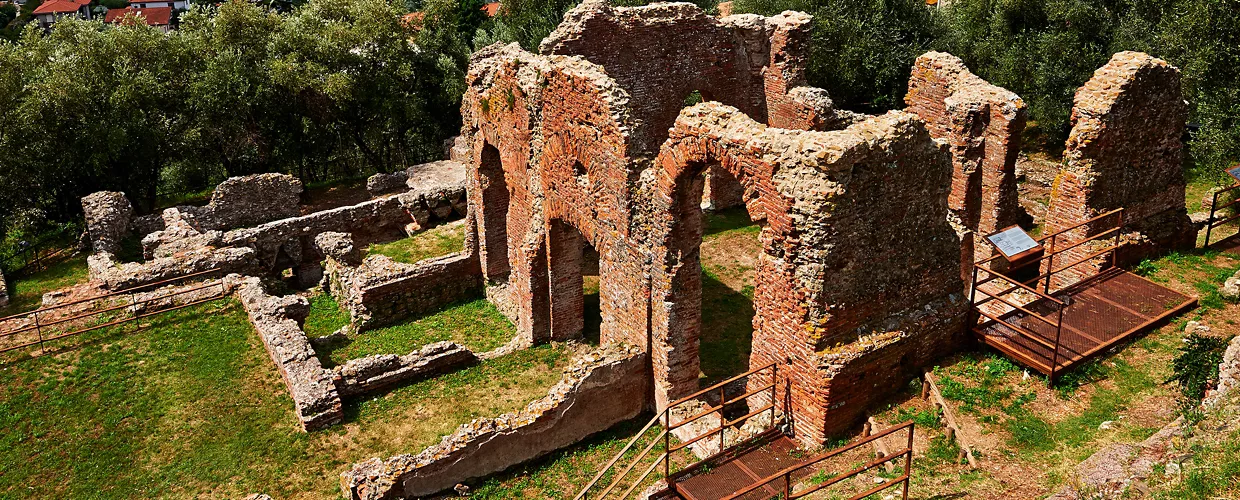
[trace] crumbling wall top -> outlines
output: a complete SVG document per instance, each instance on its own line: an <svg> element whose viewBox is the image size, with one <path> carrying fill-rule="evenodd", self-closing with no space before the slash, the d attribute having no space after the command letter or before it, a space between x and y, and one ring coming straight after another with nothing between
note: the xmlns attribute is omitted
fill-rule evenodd
<svg viewBox="0 0 1240 500"><path fill-rule="evenodd" d="M721 19L708 15L692 3L659 3L637 7L612 7L604 0L589 0L569 11L557 29L541 43L540 52L546 54L579 55L600 66L633 97L633 115L638 128L633 137L641 156L653 157L689 96L697 90L705 101L719 101L736 107L761 122L768 122L768 107L782 100L787 91L804 84L804 66L808 49L810 15L790 11L770 18L751 14L731 16Z"/></svg>

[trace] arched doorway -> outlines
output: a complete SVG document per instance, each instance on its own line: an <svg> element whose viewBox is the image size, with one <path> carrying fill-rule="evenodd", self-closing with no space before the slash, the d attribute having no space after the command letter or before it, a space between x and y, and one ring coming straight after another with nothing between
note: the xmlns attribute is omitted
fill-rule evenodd
<svg viewBox="0 0 1240 500"><path fill-rule="evenodd" d="M697 386L706 386L748 371L753 335L755 310L753 302L757 265L762 248L759 238L761 226L751 218L744 204L739 181L717 161L695 161L688 163L676 178L669 205L671 225L667 245L669 269L673 276L668 301L672 306L673 323L669 325L669 335L692 342L696 338ZM707 210L703 202L712 178L718 179L721 174L737 185L736 205L724 210Z"/></svg>
<svg viewBox="0 0 1240 500"><path fill-rule="evenodd" d="M510 195L505 177L502 160L499 150L488 142L484 141L478 170L480 178L482 195L481 234L481 248L485 277L492 283L506 282L510 272L510 262L508 253L508 216Z"/></svg>

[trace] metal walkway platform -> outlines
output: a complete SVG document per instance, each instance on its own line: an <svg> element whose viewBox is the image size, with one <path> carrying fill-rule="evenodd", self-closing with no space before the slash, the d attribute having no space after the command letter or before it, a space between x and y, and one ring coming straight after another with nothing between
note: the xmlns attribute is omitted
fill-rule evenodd
<svg viewBox="0 0 1240 500"><path fill-rule="evenodd" d="M1149 331L1163 324L1173 316L1195 307L1196 299L1179 293L1124 270L1110 268L1089 279L1057 293L1037 300L997 317L986 318L972 329L980 340L1048 376L1060 373L1129 338Z"/></svg>
<svg viewBox="0 0 1240 500"><path fill-rule="evenodd" d="M797 446L788 436L780 435L771 441L751 449L718 464L709 471L675 483L675 493L685 500L720 500L761 482L768 477L794 465L804 462L804 457L799 459L794 456ZM737 498L745 500L764 500L783 493L774 485L768 484L755 491ZM803 475L807 475L813 471L805 469Z"/></svg>

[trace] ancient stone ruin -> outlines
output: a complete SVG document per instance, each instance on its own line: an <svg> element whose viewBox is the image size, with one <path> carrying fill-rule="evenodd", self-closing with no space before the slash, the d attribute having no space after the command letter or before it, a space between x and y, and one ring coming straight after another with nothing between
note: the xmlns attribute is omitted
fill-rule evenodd
<svg viewBox="0 0 1240 500"><path fill-rule="evenodd" d="M822 90L803 87L803 67L809 17L795 12L769 18L747 15L714 20L689 3L619 9L589 1L570 12L537 56L514 46L489 46L473 56L463 111L462 139L470 150L470 191L489 296L511 314L523 340L530 343L576 338L582 331L582 254L586 245L598 250L603 343L623 342L648 349L653 362L654 400L657 406L695 391L699 369L701 206L709 175L736 181L750 216L763 226L756 292L752 367L773 361L788 363L799 436L809 444L850 426L889 383L956 345L965 305L959 279L959 241L946 220L951 158L914 115L899 112L869 118L834 110ZM611 41L638 44L650 57L616 61L599 47ZM700 90L704 98L721 100L684 109L683 95L659 92L667 89Z"/></svg>
<svg viewBox="0 0 1240 500"><path fill-rule="evenodd" d="M1179 70L1164 61L1139 52L1122 52L1117 54L1076 92L1071 118L1073 127L1066 145L1064 166L1055 182L1047 223L1051 229L1070 228L1111 210L1124 208L1123 235L1126 245L1120 264L1134 262L1170 250L1190 248L1196 243L1196 233L1186 213L1183 145L1187 108L1181 89ZM1114 226L1114 221L1100 221L1078 229L1079 237L1097 234ZM1091 253L1092 248L1082 247L1072 256L1082 259ZM1076 276L1089 272L1087 266L1081 266Z"/></svg>
<svg viewBox="0 0 1240 500"><path fill-rule="evenodd" d="M688 2L614 8L601 0L588 0L570 11L534 54L514 44L485 47L472 56L462 107L463 127L446 160L370 177L366 187L371 200L307 211L300 181L279 173L235 178L219 186L206 206L184 206L138 217L123 193L100 192L82 199L93 253L89 260L92 279L115 291L201 271L225 273L288 389L304 429L321 429L343 420L343 401L546 342L581 340L585 328L583 276L597 258L601 320L599 344L574 361L561 383L520 412L472 421L427 450L363 461L341 475L342 489L353 499L428 495L541 456L652 409L659 410L699 389L702 316L702 298L703 210L740 206L759 227L749 368L777 365L787 401L778 405L801 444L816 447L854 427L923 368L967 343L967 269L992 252L981 236L1031 220L1018 203L1015 163L1027 110L1019 96L981 80L950 54L927 52L913 66L905 110L870 116L836 109L826 92L804 81L811 17L801 13L712 17ZM1176 68L1142 53L1120 53L1077 93L1066 163L1056 182L1047 228L1069 227L1115 207L1127 210L1125 237L1143 256L1192 244L1180 168L1184 111ZM483 294L514 323L517 335L506 346L479 354L449 341L325 366L315 354L319 343L303 331L309 303L268 286L273 278L328 289L352 320L337 336L353 336ZM369 243L392 240L455 220L466 227L461 251L411 264L361 252ZM751 379L751 406L770 401Z"/></svg>
<svg viewBox="0 0 1240 500"><path fill-rule="evenodd" d="M923 119L932 136L948 142L952 155L953 175L948 204L962 237L962 258L966 266L991 255L991 249L982 237L1013 225L1031 223L1019 204L1015 166L1027 115L1025 103L1014 93L988 83L970 72L958 58L947 53L930 52L919 57L914 64L906 98L907 111Z"/></svg>

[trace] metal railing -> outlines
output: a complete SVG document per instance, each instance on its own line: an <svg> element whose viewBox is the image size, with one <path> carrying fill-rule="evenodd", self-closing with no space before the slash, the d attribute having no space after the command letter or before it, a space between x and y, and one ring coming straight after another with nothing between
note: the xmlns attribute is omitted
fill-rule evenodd
<svg viewBox="0 0 1240 500"><path fill-rule="evenodd" d="M1221 218L1217 218L1219 211L1232 207L1240 203L1240 198L1228 202L1221 206L1218 206L1220 195L1227 193L1240 188L1240 184L1236 184L1219 190L1213 193L1210 211L1206 224L1206 231L1204 247L1208 248L1210 246L1212 233L1214 229L1221 226L1235 221L1240 219L1240 211L1229 217ZM1222 239L1224 240L1236 236L1236 234Z"/></svg>
<svg viewBox="0 0 1240 500"><path fill-rule="evenodd" d="M0 318L0 324L28 320L25 326L10 330L0 330L0 353L37 346L41 354L46 354L46 343L134 321L147 317L220 299L227 295L227 286L223 278L222 270L216 269L187 275L65 303L40 308L36 310ZM207 278L216 277L216 281L151 297L138 298L138 294L145 290L156 289L177 282ZM173 304L169 299L218 286L219 291L204 298L192 298L184 304ZM90 309L80 313L69 312L66 318L56 313L74 306L83 306ZM171 307L162 308L152 312L147 312L147 305L168 300ZM31 340L18 340L12 345L4 344L24 334ZM105 304L102 309L84 306L89 303ZM121 299L120 304L106 304L110 299ZM102 323L92 323L92 320L102 320Z"/></svg>
<svg viewBox="0 0 1240 500"><path fill-rule="evenodd" d="M604 499L627 483L625 479L640 463L654 457L650 464L630 484L617 498L627 498L662 465L663 475L669 489L674 488L674 483L679 473L688 471L701 464L722 456L728 449L725 432L733 426L765 412L770 412L770 419L767 431L774 428L777 414L778 363L770 363L719 383L673 402L648 422L626 445L623 449L600 470L574 500ZM673 474L672 455L712 436L719 436L719 451L713 455L681 469ZM591 490L600 485L603 479L637 443L653 429L656 424L662 424L660 432L612 478L597 496L590 496ZM671 440L673 431L713 414L718 414L719 425L701 434L673 444ZM719 391L720 406L710 407L673 423L673 411L683 405L715 391ZM726 386L740 380L755 376L768 371L770 382L731 399L726 396ZM726 418L725 412L731 406L747 401L749 397L761 394L769 390L769 398L767 403L735 419ZM656 446L662 442L662 451L652 456Z"/></svg>
<svg viewBox="0 0 1240 500"><path fill-rule="evenodd" d="M913 451L914 423L910 421L904 423L870 435L840 448L823 453L798 464L784 469L769 476L757 483L723 498L723 500L733 500L741 498L761 488L782 483L781 500L791 500L804 497L841 482L899 458L903 458L903 470L901 475L877 485L853 496L848 500L858 500L902 484L901 499L907 499L911 472L911 464ZM802 476L801 471L847 452L854 450L903 430L907 430L907 445L902 449L876 458L841 475L835 476L800 491L794 491L797 481L793 478Z"/></svg>
<svg viewBox="0 0 1240 500"><path fill-rule="evenodd" d="M1022 266L1037 265L1039 270L1046 270L1036 276L1021 280L990 269L987 265L999 259L997 255L975 263L972 272L970 302L973 306L973 312L1047 348L1051 353L1044 362L1013 352L1009 352L1048 376L1048 383L1053 384L1058 368L1063 326L1063 311L1067 306L1066 302L1053 296L1051 287L1056 275L1110 253L1110 267L1117 267L1121 236L1124 226L1124 209L1120 208L1101 214L1083 222L1037 239L1047 249L1043 256ZM1001 318L1004 314L989 314L982 307L991 302L998 302L1011 309L1022 312L1053 330L1053 340L1030 328L1016 325ZM1115 227L1082 238L1059 247L1068 233L1113 217L1117 219ZM1080 247L1092 241L1098 241L1111 237L1111 244L1100 249L1093 250L1065 265L1056 266L1056 257ZM1037 299L1022 305L1005 298L1018 291L1031 294ZM983 285L996 280L1011 283L1009 287L999 290L986 290ZM1052 307L1053 311L1048 314L1042 314L1029 309L1035 302ZM968 323L975 332L979 331L979 322L970 316ZM988 274L984 279L978 280L979 272ZM978 293L985 295L984 299L978 300Z"/></svg>
<svg viewBox="0 0 1240 500"><path fill-rule="evenodd" d="M32 244L25 245L16 252L0 259L0 270L9 277L20 276L31 270L40 270L48 260L63 254L68 250L64 246L73 243L65 238L75 233L78 228L66 227L41 237Z"/></svg>

